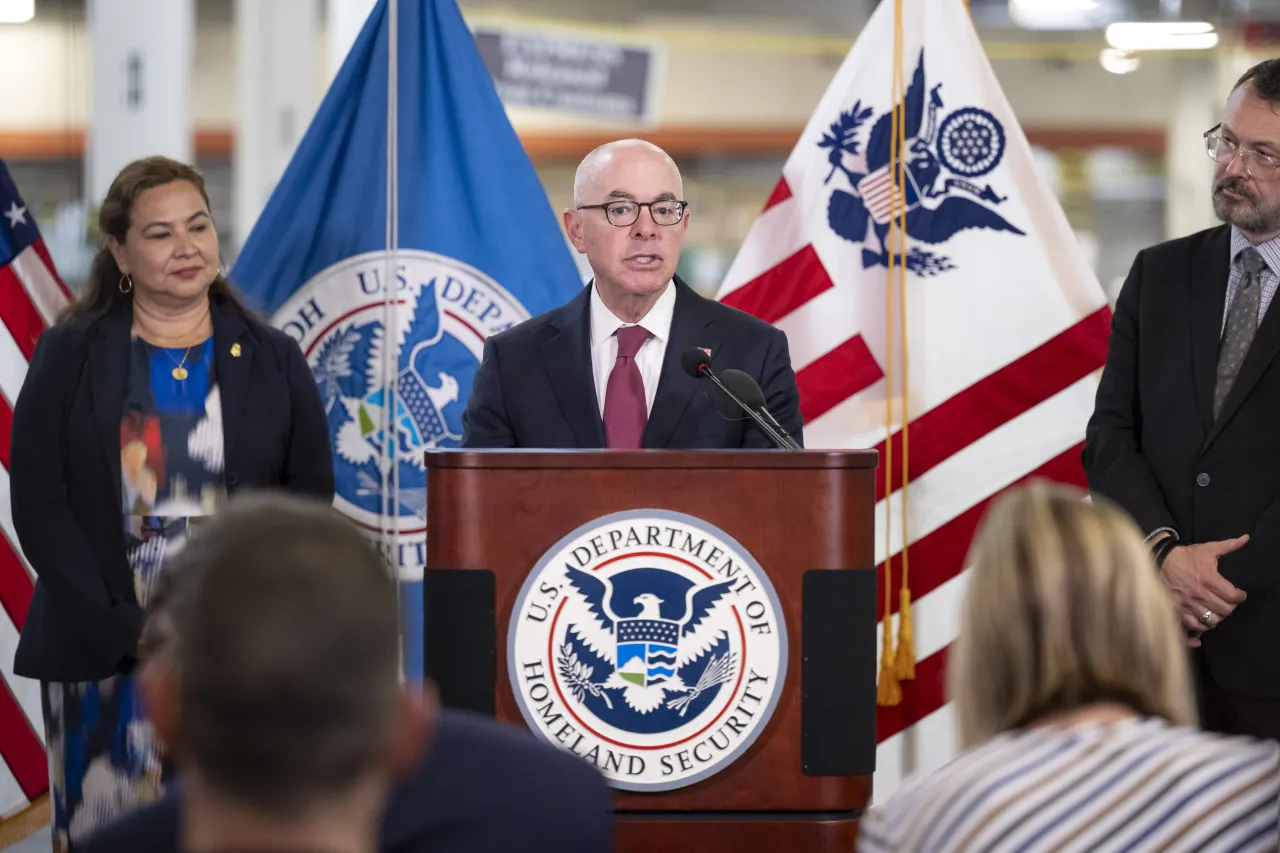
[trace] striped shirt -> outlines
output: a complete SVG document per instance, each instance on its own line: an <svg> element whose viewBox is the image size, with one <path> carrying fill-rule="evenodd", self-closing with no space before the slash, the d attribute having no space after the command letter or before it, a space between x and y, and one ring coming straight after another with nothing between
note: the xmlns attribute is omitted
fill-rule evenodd
<svg viewBox="0 0 1280 853"><path fill-rule="evenodd" d="M1280 745L1172 727L1160 719L1133 719L1105 724L1087 724L1068 729L1037 728L1006 733L966 752L938 771L911 779L885 803L871 809L860 825L859 850L952 853L994 851L1274 851L1280 848Z"/></svg>

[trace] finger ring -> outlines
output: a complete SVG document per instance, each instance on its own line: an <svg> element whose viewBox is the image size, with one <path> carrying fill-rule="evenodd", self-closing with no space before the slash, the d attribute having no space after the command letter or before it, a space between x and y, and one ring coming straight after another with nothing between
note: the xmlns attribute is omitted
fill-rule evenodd
<svg viewBox="0 0 1280 853"><path fill-rule="evenodd" d="M1199 616L1199 621L1206 626L1212 626L1214 614L1211 610L1207 610Z"/></svg>

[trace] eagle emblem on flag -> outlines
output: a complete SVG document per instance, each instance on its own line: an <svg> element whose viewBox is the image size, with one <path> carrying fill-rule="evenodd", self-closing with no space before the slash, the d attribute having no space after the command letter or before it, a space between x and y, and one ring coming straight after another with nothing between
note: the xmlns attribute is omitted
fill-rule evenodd
<svg viewBox="0 0 1280 853"><path fill-rule="evenodd" d="M1003 159L1006 139L1003 126L988 110L966 106L938 119L944 106L939 83L930 90L926 116L924 54L922 50L904 104L905 140L902 188L895 187L891 150L892 112L883 113L871 127L862 167L860 130L876 111L859 101L841 114L817 144L829 150L827 184L840 173L847 179L848 189L833 189L828 202L828 224L839 237L863 245L863 267L888 266L889 252L886 243L891 219L905 207L906 232L914 242L938 246L966 228L1002 231L1021 236L1025 233L1005 219L995 208L1006 200L990 183L979 184L974 181L992 172ZM905 260L907 268L918 275L937 275L955 268L949 256L913 244Z"/></svg>

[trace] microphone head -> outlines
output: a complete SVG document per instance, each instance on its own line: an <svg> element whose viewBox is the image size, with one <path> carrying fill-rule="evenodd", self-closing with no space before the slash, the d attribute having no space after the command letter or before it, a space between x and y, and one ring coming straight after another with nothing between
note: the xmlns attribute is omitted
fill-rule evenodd
<svg viewBox="0 0 1280 853"><path fill-rule="evenodd" d="M730 369L719 374L722 381L745 405L753 409L759 409L765 406L766 402L764 393L752 376L740 370Z"/></svg>
<svg viewBox="0 0 1280 853"><path fill-rule="evenodd" d="M736 369L729 369L718 375L724 385L747 406L757 410L765 404L765 397L759 386L750 375ZM729 420L742 420L749 416L736 402L718 386L712 385L710 389L712 400L721 416Z"/></svg>
<svg viewBox="0 0 1280 853"><path fill-rule="evenodd" d="M710 366L710 358L705 351L697 347L693 347L684 351L681 356L681 365L687 374L696 378L701 378L701 368Z"/></svg>

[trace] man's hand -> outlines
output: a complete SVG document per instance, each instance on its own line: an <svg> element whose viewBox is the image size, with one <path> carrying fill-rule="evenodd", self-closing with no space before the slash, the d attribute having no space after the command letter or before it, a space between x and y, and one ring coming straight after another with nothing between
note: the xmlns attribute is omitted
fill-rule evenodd
<svg viewBox="0 0 1280 853"><path fill-rule="evenodd" d="M1238 549L1249 541L1248 534L1229 540L1174 547L1166 557L1161 572L1163 579L1177 602L1184 626L1193 633L1187 644L1195 647L1200 644L1199 635L1215 626L1232 613L1238 604L1245 600L1246 594L1222 577L1218 570L1218 561L1221 556ZM1208 625L1201 618L1207 611L1210 615Z"/></svg>

